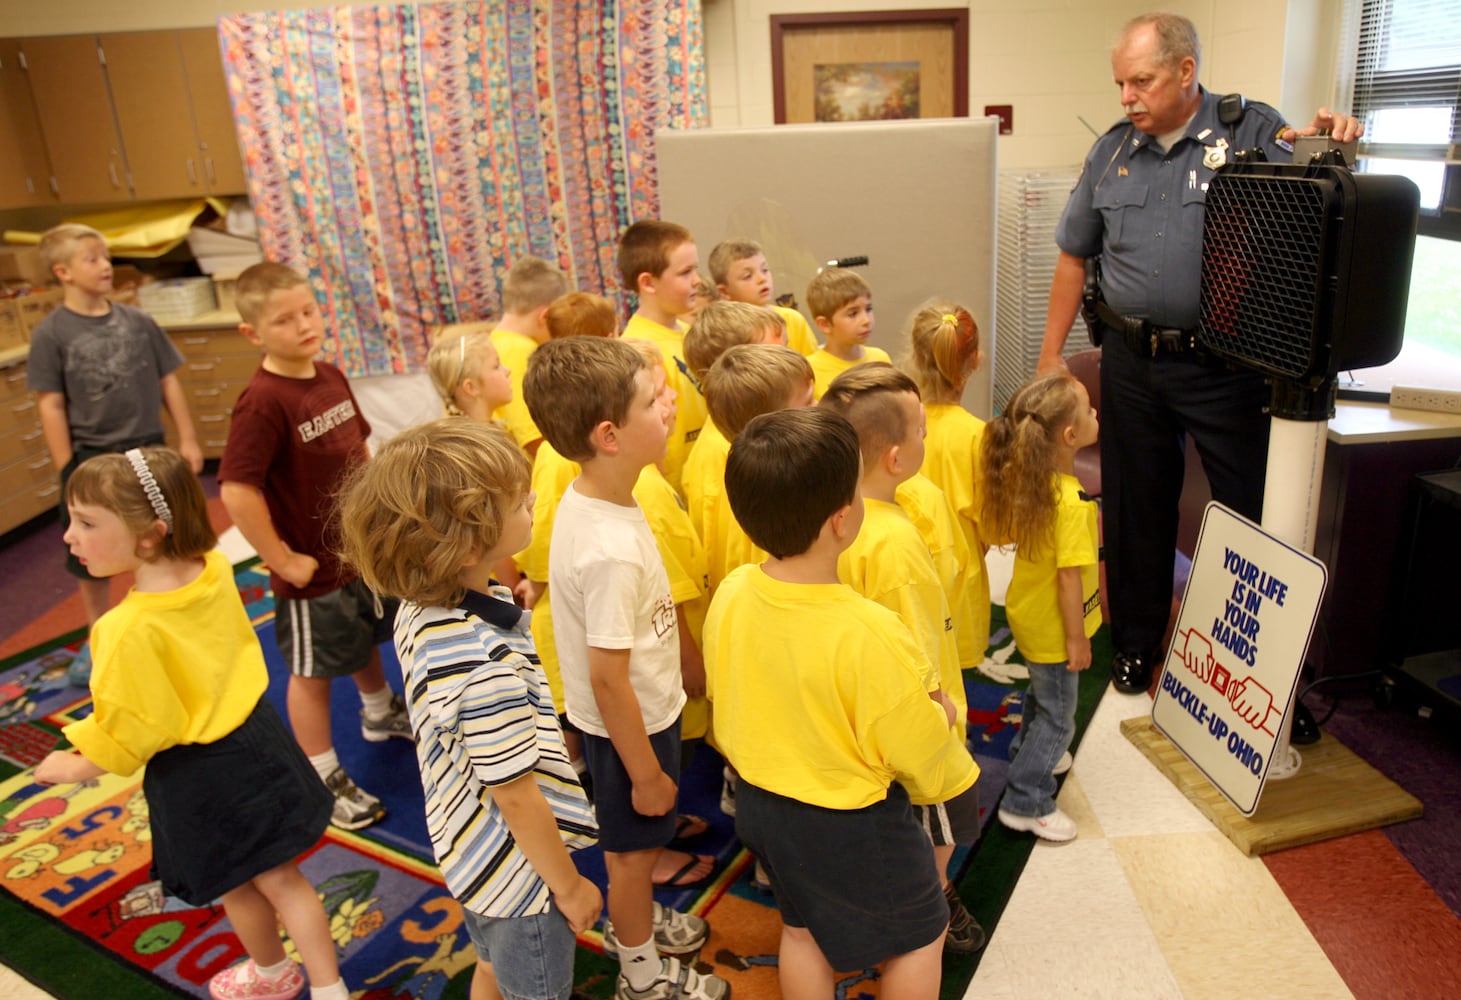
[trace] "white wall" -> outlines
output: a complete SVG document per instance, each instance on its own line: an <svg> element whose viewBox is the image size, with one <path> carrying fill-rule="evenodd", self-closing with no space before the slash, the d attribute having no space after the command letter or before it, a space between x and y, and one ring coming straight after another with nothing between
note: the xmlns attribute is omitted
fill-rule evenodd
<svg viewBox="0 0 1461 1000"><path fill-rule="evenodd" d="M1102 132L1121 116L1110 72L1109 44L1128 18L1163 5L1146 0L862 0L704 0L710 109L712 126L765 125L774 122L769 17L775 14L965 6L970 12L969 113L978 116L989 103L1014 105L1014 135L1000 138L1000 167L1039 167L1078 163L1093 139L1077 115ZM1333 88L1334 50L1341 0L1174 0L1166 7L1192 18L1205 45L1201 81L1215 92L1237 91L1278 106L1291 120L1307 122L1320 104L1329 103Z"/></svg>

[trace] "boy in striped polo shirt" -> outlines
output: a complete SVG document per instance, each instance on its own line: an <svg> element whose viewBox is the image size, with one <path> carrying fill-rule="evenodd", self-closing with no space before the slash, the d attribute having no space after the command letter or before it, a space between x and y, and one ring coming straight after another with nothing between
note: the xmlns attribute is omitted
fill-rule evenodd
<svg viewBox="0 0 1461 1000"><path fill-rule="evenodd" d="M595 818L569 760L547 682L532 644L526 616L490 577L495 561L526 546L533 526L529 462L505 432L489 424L448 417L401 433L361 470L341 504L343 551L373 591L403 598L394 629L425 796L427 824L435 855L448 888L464 909L467 929L479 956L471 997L567 998L572 991L575 934L594 926L603 905L599 888L579 874L569 853L596 840Z"/></svg>

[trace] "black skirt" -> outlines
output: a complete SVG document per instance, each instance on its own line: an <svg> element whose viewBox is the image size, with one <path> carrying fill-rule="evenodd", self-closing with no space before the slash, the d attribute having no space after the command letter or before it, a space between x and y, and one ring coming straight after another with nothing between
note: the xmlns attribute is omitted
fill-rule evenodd
<svg viewBox="0 0 1461 1000"><path fill-rule="evenodd" d="M210 744L180 744L155 755L147 764L142 785L150 813L153 854L151 874L170 893L196 906L206 905L256 876L296 858L315 845L328 825L334 800L267 698L261 698L252 713L235 731Z"/></svg>

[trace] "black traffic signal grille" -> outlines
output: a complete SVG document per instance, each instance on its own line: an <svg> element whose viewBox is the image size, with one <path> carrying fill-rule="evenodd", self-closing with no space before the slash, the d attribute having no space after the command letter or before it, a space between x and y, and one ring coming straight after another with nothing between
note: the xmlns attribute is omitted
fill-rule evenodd
<svg viewBox="0 0 1461 1000"><path fill-rule="evenodd" d="M1275 375L1301 379L1311 373L1314 364L1316 310L1321 304L1326 238L1326 187L1308 178L1233 175L1219 175L1208 188L1202 254L1203 295L1201 300L1199 340L1211 350Z"/></svg>

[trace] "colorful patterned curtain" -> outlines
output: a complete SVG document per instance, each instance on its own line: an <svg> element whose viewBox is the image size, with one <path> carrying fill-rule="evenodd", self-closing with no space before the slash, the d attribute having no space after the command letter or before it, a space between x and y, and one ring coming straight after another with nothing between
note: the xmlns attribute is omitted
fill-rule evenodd
<svg viewBox="0 0 1461 1000"><path fill-rule="evenodd" d="M329 329L324 354L352 376L420 370L434 324L500 316L500 281L511 262L529 253L556 262L581 289L618 296L615 254L618 233L634 219L657 216L658 205L653 138L658 129L703 126L707 120L700 0L492 0L472 2L246 13L222 17L219 34L264 253L308 273Z"/></svg>

